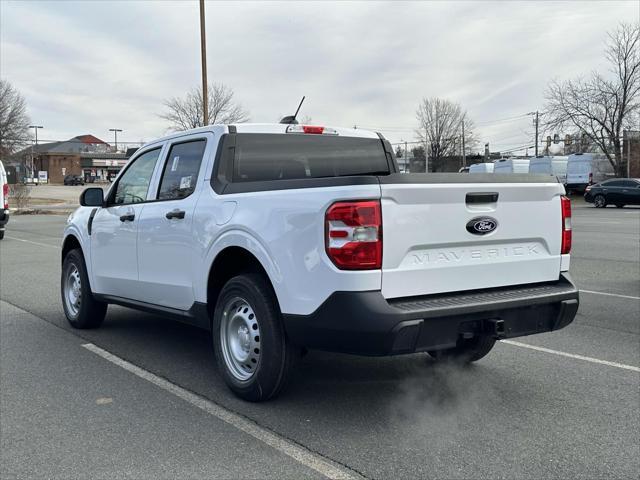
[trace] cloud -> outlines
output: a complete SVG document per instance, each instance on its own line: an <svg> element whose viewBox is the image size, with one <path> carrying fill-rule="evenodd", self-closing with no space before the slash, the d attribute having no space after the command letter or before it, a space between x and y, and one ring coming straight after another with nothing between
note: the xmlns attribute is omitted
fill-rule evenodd
<svg viewBox="0 0 640 480"><path fill-rule="evenodd" d="M605 28L638 15L635 2L268 2L206 2L209 77L233 87L238 100L251 112L252 120L270 122L293 110L302 95L308 96L302 112L320 123L379 127L393 141L414 139L416 105L423 96L442 96L462 103L479 127L479 140L502 144L520 145L530 141L530 118L492 125L486 122L543 108L543 89L551 77L571 77L602 66ZM112 126L124 129L123 138L133 141L161 136L167 127L159 116L164 98L179 95L200 83L200 65L198 8L196 2L1 2L0 73L25 94L33 120L47 127L42 135L56 140L86 132L105 137Z"/></svg>

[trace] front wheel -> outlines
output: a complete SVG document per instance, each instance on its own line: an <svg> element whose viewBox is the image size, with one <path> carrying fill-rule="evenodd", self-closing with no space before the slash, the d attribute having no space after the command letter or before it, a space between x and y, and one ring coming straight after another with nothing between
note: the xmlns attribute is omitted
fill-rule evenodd
<svg viewBox="0 0 640 480"><path fill-rule="evenodd" d="M276 396L282 391L288 382L295 356L295 350L287 339L282 322L282 316L272 289L262 274L244 274L235 277L228 281L220 293L215 309L213 321L213 341L219 369L226 384L237 396L246 400L256 402L267 400Z"/></svg>
<svg viewBox="0 0 640 480"><path fill-rule="evenodd" d="M107 307L106 303L95 300L91 291L83 255L79 249L74 249L67 253L63 262L61 280L61 294L64 313L72 327L80 329L98 328L102 323L106 314Z"/></svg>
<svg viewBox="0 0 640 480"><path fill-rule="evenodd" d="M439 361L451 361L459 363L469 363L477 361L486 356L492 349L497 339L487 336L476 336L470 339L461 339L455 347L442 350L428 351L429 355Z"/></svg>
<svg viewBox="0 0 640 480"><path fill-rule="evenodd" d="M594 204L596 208L602 208L606 207L607 203L606 199L603 195L599 194L595 196L594 200Z"/></svg>

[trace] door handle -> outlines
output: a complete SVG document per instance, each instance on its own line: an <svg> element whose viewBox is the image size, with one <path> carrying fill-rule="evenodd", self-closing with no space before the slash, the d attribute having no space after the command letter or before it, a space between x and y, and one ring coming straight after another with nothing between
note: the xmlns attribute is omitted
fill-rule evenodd
<svg viewBox="0 0 640 480"><path fill-rule="evenodd" d="M166 218L169 219L184 219L185 215L185 211L177 209L172 210L166 213Z"/></svg>
<svg viewBox="0 0 640 480"><path fill-rule="evenodd" d="M134 221L135 218L135 214L134 213L131 213L127 214L120 216L120 221L123 222L130 221Z"/></svg>

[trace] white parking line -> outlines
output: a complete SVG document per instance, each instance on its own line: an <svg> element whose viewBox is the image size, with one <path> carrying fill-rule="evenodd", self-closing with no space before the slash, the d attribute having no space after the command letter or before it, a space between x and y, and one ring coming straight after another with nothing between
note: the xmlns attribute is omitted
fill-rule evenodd
<svg viewBox="0 0 640 480"><path fill-rule="evenodd" d="M56 246L32 241L18 238L10 236L5 236L5 238L22 242L51 248L60 249L60 246L54 245Z"/></svg>
<svg viewBox="0 0 640 480"><path fill-rule="evenodd" d="M296 444L273 432L261 427L252 421L217 404L178 386L111 353L93 344L89 343L81 346L98 355L112 363L180 398L198 408L238 429L294 459L303 465L316 471L330 479L343 479L347 480L361 478L356 472L352 472L337 465L300 445Z"/></svg>
<svg viewBox="0 0 640 480"><path fill-rule="evenodd" d="M595 294L599 295L610 296L629 299L640 300L640 297L625 295L609 293L596 291L584 290L580 289L580 292L583 293Z"/></svg>
<svg viewBox="0 0 640 480"><path fill-rule="evenodd" d="M585 361L598 364L604 365L637 372L640 372L640 367L623 364L597 359L596 358L579 355L569 353L536 346L515 341L509 340L501 340L501 343L505 343L511 345L547 353Z"/></svg>

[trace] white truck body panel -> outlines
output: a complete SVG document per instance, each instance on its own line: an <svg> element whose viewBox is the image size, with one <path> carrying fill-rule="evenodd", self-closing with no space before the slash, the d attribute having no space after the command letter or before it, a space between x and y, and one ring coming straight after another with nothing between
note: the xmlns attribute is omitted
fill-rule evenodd
<svg viewBox="0 0 640 480"><path fill-rule="evenodd" d="M494 163L494 173L499 174L525 173L529 173L529 159L520 159L511 158L507 159L503 159L499 160Z"/></svg>
<svg viewBox="0 0 640 480"><path fill-rule="evenodd" d="M544 156L531 159L529 165L529 173L542 174L555 175L562 184L566 184L567 170L568 156Z"/></svg>
<svg viewBox="0 0 640 480"><path fill-rule="evenodd" d="M590 182L594 184L605 180L614 176L613 168L607 159L590 153L583 154L573 154L568 156L567 166L566 183L569 185L588 185Z"/></svg>
<svg viewBox="0 0 640 480"><path fill-rule="evenodd" d="M480 163L474 164L469 167L469 173L493 173L494 171L494 163L492 162L486 162L484 163Z"/></svg>
<svg viewBox="0 0 640 480"><path fill-rule="evenodd" d="M382 185L382 211L384 230L382 291L385 299L549 281L557 279L560 269L561 257L560 253L561 241L559 226L561 222L560 196L565 192L561 184L555 183L542 184L508 184ZM496 219L499 227L493 232L484 236L471 235L464 227L472 218L487 215ZM471 192L499 192L499 200L495 203L478 206L465 204L465 194Z"/></svg>

